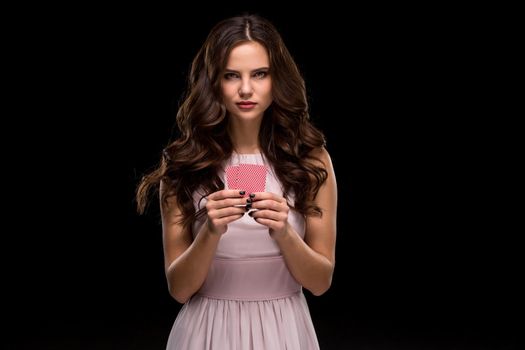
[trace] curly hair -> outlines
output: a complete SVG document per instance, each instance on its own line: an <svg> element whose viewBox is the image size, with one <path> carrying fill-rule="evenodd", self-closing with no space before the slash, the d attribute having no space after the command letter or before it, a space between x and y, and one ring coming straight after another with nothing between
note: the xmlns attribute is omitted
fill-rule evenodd
<svg viewBox="0 0 525 350"><path fill-rule="evenodd" d="M170 197L175 196L182 213L181 224L187 229L206 212L204 208L196 212L193 203L193 193L200 188L208 195L225 187L218 174L223 162L229 158L233 151L233 145L227 130L228 122L228 113L222 101L221 90L221 77L232 49L240 44L252 41L260 43L268 52L272 82L273 102L264 114L259 134L259 143L263 154L269 161L283 187L284 197L288 199L292 192L295 197L293 208L304 216L322 214L322 209L315 205L314 198L327 177L327 171L318 165L320 160L314 152L324 147L326 142L323 133L310 122L305 84L296 64L275 27L267 20L256 15L244 15L223 20L213 28L192 62L186 93L176 115L176 119L179 135L164 148L160 163L155 169L142 178L137 188L136 196L138 212L143 214L153 191L158 191L161 181L163 186L160 196L162 206L167 204Z"/></svg>

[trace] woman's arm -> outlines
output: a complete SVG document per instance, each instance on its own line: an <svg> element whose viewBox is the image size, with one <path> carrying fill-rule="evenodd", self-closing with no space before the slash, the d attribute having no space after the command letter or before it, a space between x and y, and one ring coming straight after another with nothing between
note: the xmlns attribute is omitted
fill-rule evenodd
<svg viewBox="0 0 525 350"><path fill-rule="evenodd" d="M254 212L253 216L260 223L270 227L270 231L280 248L290 272L299 283L315 295L320 295L327 291L331 284L335 263L336 223L337 207L337 185L332 163L328 152L323 148L318 155L327 171L327 179L320 188L315 199L316 204L322 209L323 213L322 217L309 216L306 221L306 231L304 241L294 229L287 223L288 207L284 202L269 204L263 198L259 204L256 200L251 207L255 208L263 208L273 207L274 212L266 214L261 212Z"/></svg>
<svg viewBox="0 0 525 350"><path fill-rule="evenodd" d="M238 219L243 216L245 209L232 207L232 205L246 203L238 191L230 190L222 190L209 195L206 206L208 211L208 219L202 226L194 241L190 230L184 230L179 222L182 214L174 196L169 198L167 205L161 204L163 243L166 277L170 293L179 303L184 303L201 287L205 280L214 257L221 235L226 231L228 223ZM163 188L161 183L161 192Z"/></svg>

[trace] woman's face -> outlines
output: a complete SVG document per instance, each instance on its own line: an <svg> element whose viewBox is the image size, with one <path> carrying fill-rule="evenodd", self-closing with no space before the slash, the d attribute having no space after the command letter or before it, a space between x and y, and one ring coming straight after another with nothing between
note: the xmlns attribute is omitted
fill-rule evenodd
<svg viewBox="0 0 525 350"><path fill-rule="evenodd" d="M232 117L242 120L249 120L262 118L264 111L269 107L272 102L272 85L271 78L269 74L269 58L266 50L261 44L251 41L239 45L233 48L228 58L226 66L221 79L221 85L223 101L228 111Z"/></svg>

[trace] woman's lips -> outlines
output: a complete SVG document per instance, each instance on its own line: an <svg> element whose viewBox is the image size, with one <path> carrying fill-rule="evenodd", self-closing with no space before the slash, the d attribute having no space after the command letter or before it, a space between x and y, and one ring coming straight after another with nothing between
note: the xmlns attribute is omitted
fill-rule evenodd
<svg viewBox="0 0 525 350"><path fill-rule="evenodd" d="M236 104L242 109L250 109L254 107L255 107L256 103L254 102L240 102Z"/></svg>

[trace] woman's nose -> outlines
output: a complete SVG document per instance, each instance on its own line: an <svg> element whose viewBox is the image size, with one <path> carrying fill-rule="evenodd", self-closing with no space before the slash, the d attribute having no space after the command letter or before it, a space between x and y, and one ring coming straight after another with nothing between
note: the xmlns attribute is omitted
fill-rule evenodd
<svg viewBox="0 0 525 350"><path fill-rule="evenodd" d="M253 90L249 81L243 81L241 84L241 85L238 92L240 96L242 96L249 95L253 93Z"/></svg>

